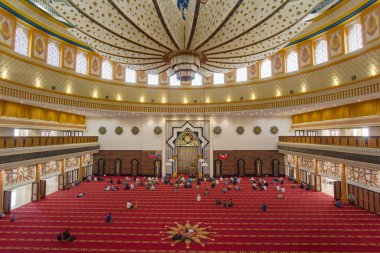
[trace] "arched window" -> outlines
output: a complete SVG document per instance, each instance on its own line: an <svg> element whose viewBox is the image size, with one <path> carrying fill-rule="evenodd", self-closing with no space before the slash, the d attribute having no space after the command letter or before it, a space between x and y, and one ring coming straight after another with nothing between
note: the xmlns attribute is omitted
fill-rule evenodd
<svg viewBox="0 0 380 253"><path fill-rule="evenodd" d="M298 55L296 51L289 51L288 53L287 51L287 55L286 64L287 72L292 72L298 70Z"/></svg>
<svg viewBox="0 0 380 253"><path fill-rule="evenodd" d="M362 32L362 28L360 23L355 23L347 27L348 33L347 39L348 45L348 51L351 52L355 51L363 47Z"/></svg>
<svg viewBox="0 0 380 253"><path fill-rule="evenodd" d="M328 61L327 42L326 39L320 39L315 42L315 64L320 64L325 62Z"/></svg>
<svg viewBox="0 0 380 253"><path fill-rule="evenodd" d="M125 68L125 81L129 83L136 83L136 71L131 69Z"/></svg>
<svg viewBox="0 0 380 253"><path fill-rule="evenodd" d="M170 86L180 86L180 80L177 80L177 75L173 74L174 75L170 76Z"/></svg>
<svg viewBox="0 0 380 253"><path fill-rule="evenodd" d="M272 73L271 68L271 61L270 59L266 59L261 62L261 78L271 77Z"/></svg>
<svg viewBox="0 0 380 253"><path fill-rule="evenodd" d="M111 80L112 78L112 67L111 63L107 60L104 60L102 63L102 78Z"/></svg>
<svg viewBox="0 0 380 253"><path fill-rule="evenodd" d="M247 68L245 67L246 68L241 68L237 69L236 74L236 81L238 82L247 81L248 76L247 75Z"/></svg>
<svg viewBox="0 0 380 253"><path fill-rule="evenodd" d="M47 59L47 63L54 66L59 67L60 65L60 46L56 42L51 41L48 45Z"/></svg>
<svg viewBox="0 0 380 253"><path fill-rule="evenodd" d="M148 74L148 84L151 85L158 85L159 81L158 79L158 75L156 74Z"/></svg>
<svg viewBox="0 0 380 253"><path fill-rule="evenodd" d="M203 83L202 76L200 74L196 73L195 76L195 77L192 81L192 85L197 86L203 85L201 84Z"/></svg>
<svg viewBox="0 0 380 253"><path fill-rule="evenodd" d="M224 73L214 73L214 84L223 84L224 82Z"/></svg>
<svg viewBox="0 0 380 253"><path fill-rule="evenodd" d="M87 74L88 68L88 62L87 55L85 55L85 54L81 52L77 54L76 59L76 72L83 74Z"/></svg>
<svg viewBox="0 0 380 253"><path fill-rule="evenodd" d="M25 29L21 27L17 27L16 29L15 40L15 50L16 52L26 56L28 55L28 49L29 39L29 35L28 37L29 32Z"/></svg>

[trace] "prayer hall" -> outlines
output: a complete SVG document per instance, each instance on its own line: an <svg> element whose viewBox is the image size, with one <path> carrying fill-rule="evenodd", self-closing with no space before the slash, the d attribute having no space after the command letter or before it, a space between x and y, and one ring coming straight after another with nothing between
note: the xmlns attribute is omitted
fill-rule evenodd
<svg viewBox="0 0 380 253"><path fill-rule="evenodd" d="M0 0L0 253L74 253L78 252L139 253L272 253L325 252L380 253L380 0Z"/></svg>

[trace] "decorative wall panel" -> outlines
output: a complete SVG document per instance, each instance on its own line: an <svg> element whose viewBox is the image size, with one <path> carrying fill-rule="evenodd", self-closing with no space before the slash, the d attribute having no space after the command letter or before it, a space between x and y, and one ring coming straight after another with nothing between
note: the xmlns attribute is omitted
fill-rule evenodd
<svg viewBox="0 0 380 253"><path fill-rule="evenodd" d="M318 161L318 173L321 175L332 178L340 180L341 176L340 169L340 164L327 161Z"/></svg>
<svg viewBox="0 0 380 253"><path fill-rule="evenodd" d="M74 70L75 68L76 50L75 48L67 45L68 44L63 44L62 49L63 54L62 61L62 66L65 68Z"/></svg>
<svg viewBox="0 0 380 253"><path fill-rule="evenodd" d="M283 74L284 72L284 53L285 52L281 51L280 52L272 56L272 73L275 74Z"/></svg>
<svg viewBox="0 0 380 253"><path fill-rule="evenodd" d="M344 53L344 47L343 28L341 27L336 30L329 33L328 34L328 39L329 57L330 59L341 55Z"/></svg>
<svg viewBox="0 0 380 253"><path fill-rule="evenodd" d="M248 67L248 79L250 80L259 78L259 65L257 62L253 64L249 66Z"/></svg>
<svg viewBox="0 0 380 253"><path fill-rule="evenodd" d="M112 77L116 80L119 80L124 81L125 79L125 71L123 65L119 63L114 62L113 65L114 70L113 71L114 77Z"/></svg>
<svg viewBox="0 0 380 253"><path fill-rule="evenodd" d="M309 171L314 172L314 164L313 159L304 157L300 157L298 158L299 166L300 169Z"/></svg>
<svg viewBox="0 0 380 253"><path fill-rule="evenodd" d="M363 186L363 188L369 188L367 187L375 188L380 191L379 172L379 171L362 168L355 167L350 165L346 165L347 177L347 181L348 183L359 184Z"/></svg>
<svg viewBox="0 0 380 253"><path fill-rule="evenodd" d="M41 168L40 177L42 179L57 175L59 175L62 171L62 161L60 160L56 161L51 161L47 163L41 164Z"/></svg>
<svg viewBox="0 0 380 253"><path fill-rule="evenodd" d="M34 182L36 174L36 166L34 165L32 166L24 167L20 167L8 170L5 171L4 181L4 190L12 189L29 183Z"/></svg>
<svg viewBox="0 0 380 253"><path fill-rule="evenodd" d="M378 39L380 37L379 18L379 7L377 6L376 8L372 10L368 13L363 15L363 23L364 27L363 31L364 39L365 44L366 44L373 41Z"/></svg>
<svg viewBox="0 0 380 253"><path fill-rule="evenodd" d="M203 76L203 84L207 85L208 84L213 84L213 75L209 76Z"/></svg>
<svg viewBox="0 0 380 253"><path fill-rule="evenodd" d="M89 71L90 75L99 76L101 75L101 58L93 54L90 54L90 66Z"/></svg>
<svg viewBox="0 0 380 253"><path fill-rule="evenodd" d="M236 71L234 70L232 71L231 71L227 73L225 73L225 83L229 83L237 81L236 80Z"/></svg>
<svg viewBox="0 0 380 253"><path fill-rule="evenodd" d="M31 54L33 58L34 58L45 61L46 60L47 52L47 38L43 34L36 32L38 31L33 30L32 35L32 51L31 49L32 54Z"/></svg>
<svg viewBox="0 0 380 253"><path fill-rule="evenodd" d="M140 83L147 83L147 75L146 71L137 71L137 82Z"/></svg>
<svg viewBox="0 0 380 253"><path fill-rule="evenodd" d="M10 48L13 48L14 36L14 24L15 24L14 20L9 17L2 12L0 12L0 43Z"/></svg>
<svg viewBox="0 0 380 253"><path fill-rule="evenodd" d="M165 71L160 74L159 75L159 83L162 84L169 84L170 74L170 72L166 71Z"/></svg>
<svg viewBox="0 0 380 253"><path fill-rule="evenodd" d="M93 164L93 155L91 154L85 154L87 155L83 155L82 158L82 165L83 167L86 166Z"/></svg>
<svg viewBox="0 0 380 253"><path fill-rule="evenodd" d="M312 61L312 55L311 44L310 42L306 42L303 44L298 46L299 64L300 68L311 66L313 62Z"/></svg>
<svg viewBox="0 0 380 253"><path fill-rule="evenodd" d="M285 164L288 164L289 166L296 167L297 159L296 161L296 156L291 154L287 154L284 156Z"/></svg>
<svg viewBox="0 0 380 253"><path fill-rule="evenodd" d="M77 169L79 169L80 163L80 158L78 157L73 157L65 159L65 171L69 171Z"/></svg>

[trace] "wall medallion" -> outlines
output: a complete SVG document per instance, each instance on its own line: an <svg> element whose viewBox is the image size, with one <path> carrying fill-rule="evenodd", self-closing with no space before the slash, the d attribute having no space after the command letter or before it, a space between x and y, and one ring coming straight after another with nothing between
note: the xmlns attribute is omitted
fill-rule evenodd
<svg viewBox="0 0 380 253"><path fill-rule="evenodd" d="M213 130L213 133L217 135L221 134L222 130L223 129L219 126L215 126Z"/></svg>
<svg viewBox="0 0 380 253"><path fill-rule="evenodd" d="M277 126L273 126L270 128L270 132L275 135L276 134L280 131L279 130Z"/></svg>
<svg viewBox="0 0 380 253"><path fill-rule="evenodd" d="M239 135L243 134L245 130L243 126L238 126L236 129L237 134L239 134Z"/></svg>
<svg viewBox="0 0 380 253"><path fill-rule="evenodd" d="M162 132L162 128L160 126L156 126L153 131L156 135L160 135Z"/></svg>
<svg viewBox="0 0 380 253"><path fill-rule="evenodd" d="M132 134L137 135L140 131L140 129L136 126L134 126L134 128L133 126L131 130Z"/></svg>
<svg viewBox="0 0 380 253"><path fill-rule="evenodd" d="M98 134L105 135L107 131L106 127L103 126L99 127L98 131L100 133Z"/></svg>
<svg viewBox="0 0 380 253"><path fill-rule="evenodd" d="M253 132L257 135L259 135L262 131L262 130L260 126L256 126L253 128Z"/></svg>
<svg viewBox="0 0 380 253"><path fill-rule="evenodd" d="M119 126L115 128L115 132L117 135L121 135L123 132L123 128Z"/></svg>

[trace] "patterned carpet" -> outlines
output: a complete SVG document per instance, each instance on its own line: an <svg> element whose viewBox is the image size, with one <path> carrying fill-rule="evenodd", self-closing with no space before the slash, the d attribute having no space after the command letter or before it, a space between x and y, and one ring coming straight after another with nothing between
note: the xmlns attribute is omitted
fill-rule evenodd
<svg viewBox="0 0 380 253"><path fill-rule="evenodd" d="M333 206L333 198L322 193L291 188L289 183L285 181L285 199L276 199L278 193L273 185L266 191L253 191L247 178L243 178L242 191L229 191L225 194L221 192L222 184L210 190L210 196L203 196L204 188L211 183L202 182L201 190L191 189L180 189L178 193L174 193L173 188L168 185L161 184L157 186L155 191L149 191L139 186L133 191L104 192L105 182L84 183L67 191L60 191L50 195L44 200L37 203L30 203L15 210L17 221L11 222L7 219L0 220L0 252L180 252L380 252L380 221L379 216L352 206L345 206L340 209ZM178 227L185 226L187 221L196 235L196 240L189 241L189 249L184 241L172 245L174 241L168 238ZM56 240L57 233L69 229L77 238L74 242ZM216 196L222 200L232 198L235 204L234 208L225 208L215 205ZM139 208L135 210L124 208L128 199L138 202ZM113 220L109 225L105 221L105 217L108 212L112 212ZM263 202L268 204L268 212L262 212L259 208ZM203 200L198 204L195 197L199 191ZM75 197L81 191L87 194L83 199Z"/></svg>

